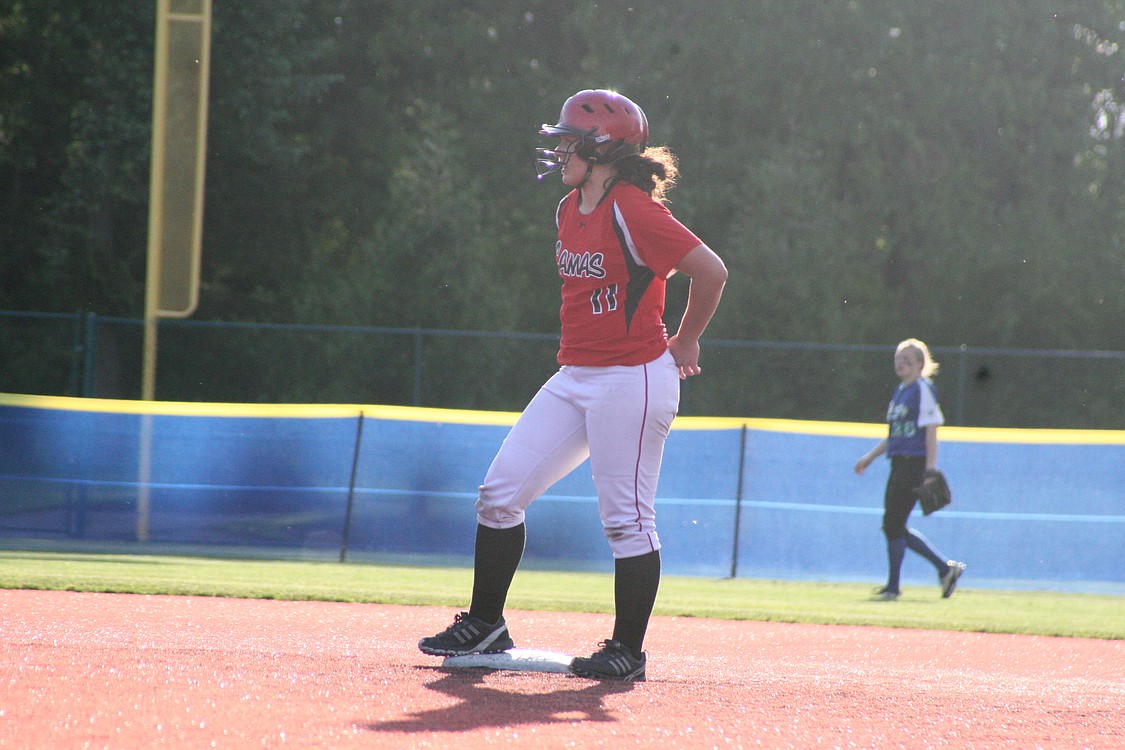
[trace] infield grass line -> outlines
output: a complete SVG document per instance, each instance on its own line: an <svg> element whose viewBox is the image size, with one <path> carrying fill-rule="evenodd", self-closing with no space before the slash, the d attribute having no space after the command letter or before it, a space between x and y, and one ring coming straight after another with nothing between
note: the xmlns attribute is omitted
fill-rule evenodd
<svg viewBox="0 0 1125 750"><path fill-rule="evenodd" d="M941 599L937 586L905 586L902 598L894 602L873 601L869 584L664 576L654 615L796 623L870 626L1125 640L1125 597L1110 595L961 588L949 599ZM213 558L165 555L97 554L0 550L0 588L349 602L467 608L473 572L465 567L432 567L349 562ZM610 573L554 572L522 569L516 576L508 600L508 608L538 611L613 613L613 579Z"/></svg>

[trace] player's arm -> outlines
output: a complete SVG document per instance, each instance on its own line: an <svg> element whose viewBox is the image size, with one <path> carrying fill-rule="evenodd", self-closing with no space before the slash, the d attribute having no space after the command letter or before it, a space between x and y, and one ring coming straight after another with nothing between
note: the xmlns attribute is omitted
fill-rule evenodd
<svg viewBox="0 0 1125 750"><path fill-rule="evenodd" d="M887 439L884 439L856 462L855 469L856 474L863 474L867 467L878 457L884 454L887 449Z"/></svg>
<svg viewBox="0 0 1125 750"><path fill-rule="evenodd" d="M937 464L938 444L938 438L937 434L938 428L938 424L931 424L924 427L926 459L924 467L928 470L936 468Z"/></svg>
<svg viewBox="0 0 1125 750"><path fill-rule="evenodd" d="M725 264L706 244L700 244L686 254L677 265L675 270L690 276L687 304L676 334L669 339L668 348L679 368L681 379L701 373L701 369L698 364L700 351L699 340L718 306L728 275Z"/></svg>

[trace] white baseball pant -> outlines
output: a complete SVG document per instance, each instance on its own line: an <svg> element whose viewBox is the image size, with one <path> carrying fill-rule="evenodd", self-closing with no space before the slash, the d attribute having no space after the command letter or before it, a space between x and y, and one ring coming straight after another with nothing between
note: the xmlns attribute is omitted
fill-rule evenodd
<svg viewBox="0 0 1125 750"><path fill-rule="evenodd" d="M603 529L615 558L635 557L659 549L654 506L665 440L678 408L680 379L673 357L668 353L645 365L600 367L563 366L536 394L512 428L488 470L476 504L479 524L500 530L524 523L525 511L531 502L589 457Z"/></svg>

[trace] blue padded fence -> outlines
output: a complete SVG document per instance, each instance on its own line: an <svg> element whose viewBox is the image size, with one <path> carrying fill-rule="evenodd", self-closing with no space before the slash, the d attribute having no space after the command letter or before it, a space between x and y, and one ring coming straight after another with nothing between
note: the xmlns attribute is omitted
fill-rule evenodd
<svg viewBox="0 0 1125 750"><path fill-rule="evenodd" d="M476 488L517 414L350 405L284 406L157 403L0 394L0 545L14 547L47 541L56 547L166 549L185 546L223 551L250 549L361 559L470 560L473 548ZM666 574L881 582L887 565L880 525L887 462L879 461L862 477L853 474L854 461L883 436L881 425L718 418L680 418L668 439L658 501L658 522ZM1125 593L1125 462L1125 432L978 429L943 427L940 461L954 488L955 504L927 519L916 511L911 523L944 553L970 564L963 585ZM598 521L594 489L587 463L548 491L529 509L526 566L611 571L612 561ZM903 573L905 583L933 585L935 573L920 558L909 555Z"/></svg>

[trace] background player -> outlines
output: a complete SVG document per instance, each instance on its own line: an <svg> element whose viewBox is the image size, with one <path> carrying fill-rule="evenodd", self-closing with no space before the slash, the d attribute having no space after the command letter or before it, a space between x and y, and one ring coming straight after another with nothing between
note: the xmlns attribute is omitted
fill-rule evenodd
<svg viewBox="0 0 1125 750"><path fill-rule="evenodd" d="M936 568L943 597L949 597L966 567L964 563L949 560L935 550L925 537L906 525L917 499L915 489L922 484L926 470L936 468L938 445L937 430L944 420L933 385L929 378L938 372L939 365L933 359L926 345L917 339L907 339L897 344L893 367L900 381L892 396L887 415L889 425L888 436L860 459L855 466L856 473L861 475L875 458L886 453L891 461L891 470L885 490L883 528L887 546L889 569L887 584L875 592L876 597L887 601L900 597L900 572L907 548L927 559Z"/></svg>
<svg viewBox="0 0 1125 750"><path fill-rule="evenodd" d="M488 471L478 494L474 579L470 609L458 615L449 629L419 642L421 651L439 656L498 651L513 647L503 614L507 593L525 547L525 510L533 500L589 457L604 531L615 560L615 623L613 633L591 657L574 659L571 671L586 678L644 680L647 659L642 647L659 585L660 557L654 505L665 440L678 407L680 379L699 374L699 341L719 302L728 273L721 259L665 209L664 198L677 176L676 159L666 148L647 148L648 122L641 108L627 98L610 90L582 90L565 101L557 125L543 125L540 134L559 138L557 150L538 149L539 179L558 170L570 190L555 211L558 234L555 256L562 283L560 369L537 393L510 431ZM687 305L676 334L669 339L663 320L666 279L678 270L691 278Z"/></svg>

